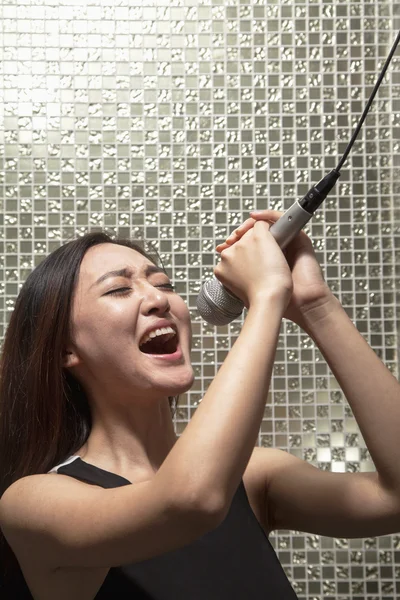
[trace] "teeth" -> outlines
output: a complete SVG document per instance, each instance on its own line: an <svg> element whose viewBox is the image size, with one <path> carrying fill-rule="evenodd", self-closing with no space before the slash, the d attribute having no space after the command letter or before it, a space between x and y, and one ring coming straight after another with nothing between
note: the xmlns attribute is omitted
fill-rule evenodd
<svg viewBox="0 0 400 600"><path fill-rule="evenodd" d="M157 329L150 332L143 340L140 344L140 347L151 339L161 335L170 334L167 340L172 338L177 333L170 327L165 327L163 328Z"/></svg>

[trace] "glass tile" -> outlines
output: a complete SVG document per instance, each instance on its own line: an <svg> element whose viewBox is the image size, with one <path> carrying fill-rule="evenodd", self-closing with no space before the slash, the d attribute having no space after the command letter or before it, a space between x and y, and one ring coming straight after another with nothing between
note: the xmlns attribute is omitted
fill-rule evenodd
<svg viewBox="0 0 400 600"><path fill-rule="evenodd" d="M0 0L1 19L0 130L0 334L3 339L19 290L33 268L57 247L93 229L145 241L157 249L191 315L193 333L192 358L196 378L194 386L181 396L173 424L180 436L240 333L247 311L227 326L216 328L205 323L195 309L202 282L210 277L220 256L214 249L256 209L286 210L336 165L351 136L400 25L398 4L385 0L282 2L219 0L123 0L50 3L46 0ZM312 243L326 281L357 329L396 378L400 375L399 244L400 179L399 174L400 77L397 52L335 187L304 229ZM374 464L347 399L316 343L296 323L284 318L257 445L284 450L324 471L356 473L374 471ZM276 531L270 538L300 600L392 600L400 596L399 535L347 540L306 533Z"/></svg>

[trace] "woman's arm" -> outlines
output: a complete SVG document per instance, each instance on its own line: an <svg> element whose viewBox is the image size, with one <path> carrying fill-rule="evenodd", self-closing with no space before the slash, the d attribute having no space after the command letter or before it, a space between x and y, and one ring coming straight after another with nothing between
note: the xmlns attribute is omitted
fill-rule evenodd
<svg viewBox="0 0 400 600"><path fill-rule="evenodd" d="M284 256L269 231L266 223L257 223L233 248L229 248L221 254L221 261L214 270L216 277L242 300L248 311L244 324L238 337L195 413L158 471L157 476L164 481L166 486L183 486L185 490L189 489L196 499L203 499L203 506L225 517L241 480L254 448L264 412L277 345L282 317L292 292L292 276Z"/></svg>
<svg viewBox="0 0 400 600"><path fill-rule="evenodd" d="M293 292L284 316L299 325L317 344L348 400L376 467L376 471L365 473L333 473L320 470L292 455L277 449L257 448L252 458L252 476L260 490L264 492L265 502L261 509L264 513L270 529L289 529L339 537L364 537L389 534L399 530L400 516L400 469L398 435L400 428L400 384L391 374L357 330L325 282L310 239L302 230L286 249L286 257L291 269L293 281ZM234 245L260 220L274 222L282 216L282 212L268 209L257 213L251 213L252 218L246 220L226 242L216 247L219 252Z"/></svg>
<svg viewBox="0 0 400 600"><path fill-rule="evenodd" d="M283 310L280 298L272 295L261 304L250 308L240 334L190 421L158 471L158 478L165 477L165 485L172 485L176 482L186 481L196 498L204 498L204 506L215 507L216 512L225 517L254 448L264 412L275 356Z"/></svg>
<svg viewBox="0 0 400 600"><path fill-rule="evenodd" d="M303 312L303 328L317 344L332 372L344 393L356 419L382 483L387 488L400 493L400 446L399 442L400 422L400 384L383 363L358 331L335 296L332 293L323 306Z"/></svg>
<svg viewBox="0 0 400 600"><path fill-rule="evenodd" d="M384 365L357 330L336 298L331 294L316 308L303 311L299 324L317 344L348 400L376 467L376 472L342 473L323 471L292 455L277 449L258 448L256 474L265 490L264 514L268 517L269 530L288 529L335 537L357 538L385 535L399 531L400 521L400 448L398 443L400 426L400 384Z"/></svg>

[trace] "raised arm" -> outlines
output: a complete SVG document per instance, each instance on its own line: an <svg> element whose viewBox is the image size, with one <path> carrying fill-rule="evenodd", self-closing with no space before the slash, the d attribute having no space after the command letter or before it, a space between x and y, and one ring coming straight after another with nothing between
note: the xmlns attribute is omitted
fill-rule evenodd
<svg viewBox="0 0 400 600"><path fill-rule="evenodd" d="M400 446L398 442L400 426L400 384L378 357L353 324L338 300L333 294L324 280L321 269L317 261L311 241L302 230L287 248L287 259L292 271L294 289L290 301L284 316L299 324L317 344L343 391L351 407L375 465L381 481L388 489L400 492ZM252 217L240 226L227 242L216 248L220 251L233 245L260 220L275 222L283 213L279 211L265 210L258 213L251 213Z"/></svg>
<svg viewBox="0 0 400 600"><path fill-rule="evenodd" d="M397 491L400 499L400 446L399 442L400 420L400 384L368 344L347 315L337 298L332 294L329 300L322 306L303 312L304 328L317 345L344 393L356 419L382 483L390 490Z"/></svg>
<svg viewBox="0 0 400 600"><path fill-rule="evenodd" d="M303 327L317 344L341 387L351 407L376 467L376 471L351 473L340 473L321 470L294 456L278 449L256 448L253 464L253 472L265 491L264 515L268 515L269 529L290 529L334 537L359 538L391 534L400 531L400 472L398 434L400 427L400 385L359 333L336 298L332 295L324 304L303 313Z"/></svg>
<svg viewBox="0 0 400 600"><path fill-rule="evenodd" d="M266 505L262 508L268 517L269 529L291 529L338 537L365 537L398 532L400 525L400 469L398 435L400 428L400 385L360 334L325 282L310 239L304 232L300 233L287 248L287 259L292 271L294 290L284 316L296 323L310 335L320 349L349 402L376 467L376 471L365 473L334 473L320 470L290 454L277 449L257 448L254 456L252 474L265 491ZM217 247L218 252L234 244L259 220L276 221L283 213L279 211L266 210L251 215L227 242Z"/></svg>
<svg viewBox="0 0 400 600"><path fill-rule="evenodd" d="M185 477L197 494L203 494L226 514L253 451L263 416L273 365L282 317L290 298L292 287L291 274L282 252L276 244L265 223L260 223L244 236L243 240L222 254L221 261L215 270L215 275L237 295L241 298L249 310L241 332L191 420L161 467L168 482L174 474L178 477L185 473Z"/></svg>

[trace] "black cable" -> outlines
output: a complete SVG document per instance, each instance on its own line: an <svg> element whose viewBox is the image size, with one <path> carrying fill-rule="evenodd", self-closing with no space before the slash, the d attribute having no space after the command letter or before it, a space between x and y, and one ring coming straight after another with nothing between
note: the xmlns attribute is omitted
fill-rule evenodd
<svg viewBox="0 0 400 600"><path fill-rule="evenodd" d="M364 122L370 107L376 94L400 40L400 31L399 31L392 48L367 103L362 115L349 143L342 157L337 166L329 173L317 184L312 187L303 198L299 202L299 206L312 216L315 211L322 203L333 188L341 174L340 170L344 163L353 145Z"/></svg>
<svg viewBox="0 0 400 600"><path fill-rule="evenodd" d="M335 170L337 172L339 172L345 161L356 139L364 121L378 89L384 76L395 51L400 40L400 31L399 31L392 48L382 70L369 99L362 115L359 122L347 147L344 153Z"/></svg>

